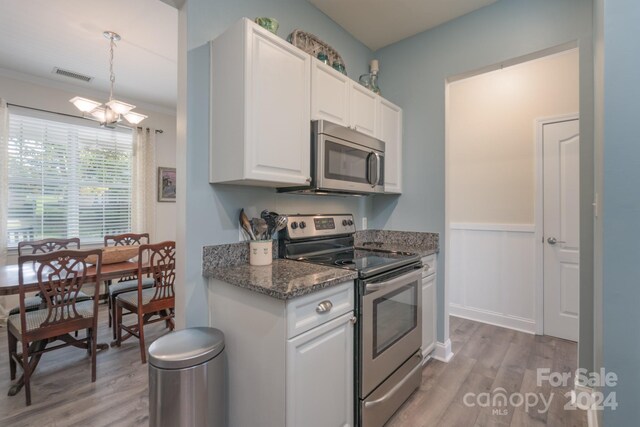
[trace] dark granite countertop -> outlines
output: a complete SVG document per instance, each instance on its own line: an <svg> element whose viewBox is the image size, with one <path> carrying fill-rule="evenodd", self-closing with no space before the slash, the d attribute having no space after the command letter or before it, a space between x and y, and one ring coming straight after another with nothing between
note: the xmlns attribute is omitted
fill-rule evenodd
<svg viewBox="0 0 640 427"><path fill-rule="evenodd" d="M345 269L323 266L304 262L282 259L274 259L272 265L266 266L253 266L246 263L227 266L217 266L203 272L204 277L213 278L234 285L265 294L272 297L285 300L308 294L355 279L358 274L354 271Z"/></svg>
<svg viewBox="0 0 640 427"><path fill-rule="evenodd" d="M248 262L248 242L203 247L202 276L216 279L280 299L287 300L358 278L355 271L297 261L281 259L274 259L271 266L251 266ZM355 246L359 248L376 249L416 253L423 257L439 252L439 237L438 233L374 230L356 231L355 238ZM273 255L277 255L277 242L274 240Z"/></svg>
<svg viewBox="0 0 640 427"><path fill-rule="evenodd" d="M439 252L439 233L421 232L393 231L387 230L362 230L355 233L355 246L359 248L388 250L395 251L416 253L423 257Z"/></svg>

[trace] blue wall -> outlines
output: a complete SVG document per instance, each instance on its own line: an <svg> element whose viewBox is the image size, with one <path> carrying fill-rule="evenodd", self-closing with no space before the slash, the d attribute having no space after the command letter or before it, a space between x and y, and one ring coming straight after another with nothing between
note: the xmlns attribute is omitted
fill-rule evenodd
<svg viewBox="0 0 640 427"><path fill-rule="evenodd" d="M268 16L276 18L280 23L279 36L286 37L293 29L298 28L315 34L339 52L345 62L349 76L355 79L361 74L367 72L371 51L353 38L344 30L305 0L249 0L221 1L189 0L187 14L187 33L188 43L187 66L187 127L186 170L183 175L186 182L186 257L185 310L187 326L208 325L207 287L206 280L201 276L202 247L206 245L237 242L239 237L237 219L240 208L247 208L249 215L256 215L264 208L283 213L336 212L353 212L358 220L366 214L368 201L362 198L344 197L319 197L299 195L278 195L271 189L225 185L212 185L208 183L209 153L209 79L210 72L208 41L213 39L242 17Z"/></svg>
<svg viewBox="0 0 640 427"><path fill-rule="evenodd" d="M394 198L389 197L375 198L372 204L372 227L421 231L438 231L444 238L445 228L445 82L447 78L572 41L578 41L580 52L581 168L581 243L584 249L581 256L581 311L580 364L591 368L593 351L592 334L593 291L592 262L592 226L591 207L593 188L593 91L592 38L592 2L587 0L501 0L492 5L378 51L375 55L380 61L380 84L383 95L404 108L404 157L403 196ZM444 305L444 274L438 274L438 311L442 312ZM444 338L443 318L439 318L438 341ZM444 272L444 253L440 253L438 270Z"/></svg>
<svg viewBox="0 0 640 427"><path fill-rule="evenodd" d="M640 3L636 0L604 1L604 161L603 250L603 314L604 368L618 375L619 384L606 392L616 392L619 408L604 413L605 426L632 426L640 423L640 337L640 261L640 139L640 50L638 42L640 38Z"/></svg>

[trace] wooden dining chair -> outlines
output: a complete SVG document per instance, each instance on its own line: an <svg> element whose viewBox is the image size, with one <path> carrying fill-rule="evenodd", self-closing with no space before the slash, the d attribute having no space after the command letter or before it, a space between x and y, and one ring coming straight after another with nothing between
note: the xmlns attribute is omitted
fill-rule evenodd
<svg viewBox="0 0 640 427"><path fill-rule="evenodd" d="M98 288L101 273L102 251L98 249L89 251L62 250L49 253L19 256L19 293L20 309L18 314L10 315L7 322L11 381L15 380L17 363L23 368L23 377L27 406L31 405L30 379L43 353L71 345L86 348L91 356L92 363L91 378L95 383L96 375L96 349L98 306L98 298L79 301L80 290L86 281L87 263L86 258L93 255L97 256L96 267L96 280L94 287ZM23 269L34 268L45 307L37 310L27 311L25 307L25 294ZM86 329L87 333L83 338L73 338L70 333ZM63 343L47 348L47 345L59 340ZM18 353L18 340L22 345L22 352Z"/></svg>
<svg viewBox="0 0 640 427"><path fill-rule="evenodd" d="M139 250L138 265L138 286L137 291L124 293L117 296L115 305L116 309L115 319L117 327L117 334L115 345L119 347L123 341L133 336L139 339L140 350L142 363L146 363L146 350L144 336L144 325L164 321L170 330L175 329L174 318L175 299L174 295L175 267L175 241L166 241L157 244L141 245ZM142 287L142 272L145 267L143 263L145 257L148 261L148 266L150 274L154 281L154 287L146 289ZM126 312L136 314L138 323L128 325L123 324L123 316ZM127 335L122 336L123 330Z"/></svg>
<svg viewBox="0 0 640 427"><path fill-rule="evenodd" d="M54 238L46 239L31 241L24 241L18 242L18 256L29 254L48 253L64 249L80 249L80 239L78 238L58 239ZM37 295L25 298L25 310L30 311L39 309L43 303L43 301L39 294ZM10 310L9 315L17 314L20 310L20 307L15 307ZM92 298L84 293L80 293L78 297L85 300L91 299Z"/></svg>
<svg viewBox="0 0 640 427"><path fill-rule="evenodd" d="M109 317L108 324L112 329L113 339L116 339L116 335L117 331L115 319L115 299L120 294L136 290L138 286L138 279L136 274L132 276L119 279L117 283L105 282L107 288L106 293L108 297ZM126 233L117 235L106 235L104 238L104 247L115 246L124 246L149 244L149 233ZM154 282L152 278L148 277L143 277L143 288L148 288L152 287Z"/></svg>

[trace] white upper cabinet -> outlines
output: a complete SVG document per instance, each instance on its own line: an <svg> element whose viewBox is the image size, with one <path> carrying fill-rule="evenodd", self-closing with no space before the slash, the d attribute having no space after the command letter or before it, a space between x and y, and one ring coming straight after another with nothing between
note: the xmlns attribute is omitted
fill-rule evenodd
<svg viewBox="0 0 640 427"><path fill-rule="evenodd" d="M249 20L244 18L211 42L211 133L210 156L210 182L268 186L304 185L310 181L310 56Z"/></svg>
<svg viewBox="0 0 640 427"><path fill-rule="evenodd" d="M349 96L351 80L345 75L337 71L325 64L317 60L311 60L311 71L311 115L313 120L326 120L346 127L350 127L349 116Z"/></svg>
<svg viewBox="0 0 640 427"><path fill-rule="evenodd" d="M377 111L378 113L377 102L378 95L356 82L351 80L350 103L350 122L352 128L362 133L373 137L377 137L376 133Z"/></svg>
<svg viewBox="0 0 640 427"><path fill-rule="evenodd" d="M377 128L376 137L385 142L385 193L391 193L400 194L402 191L402 109L383 98L379 98Z"/></svg>
<svg viewBox="0 0 640 427"><path fill-rule="evenodd" d="M377 95L326 64L314 59L311 65L312 84L311 109L312 120L326 120L358 131L369 136L376 137L376 124L378 111L377 104Z"/></svg>

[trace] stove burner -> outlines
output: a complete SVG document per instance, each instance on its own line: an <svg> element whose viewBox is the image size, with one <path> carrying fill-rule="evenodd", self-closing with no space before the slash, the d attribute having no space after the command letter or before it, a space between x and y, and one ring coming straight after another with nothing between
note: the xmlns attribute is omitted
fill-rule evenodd
<svg viewBox="0 0 640 427"><path fill-rule="evenodd" d="M355 262L351 259L345 259L341 260L337 260L333 263L338 266L355 265Z"/></svg>

